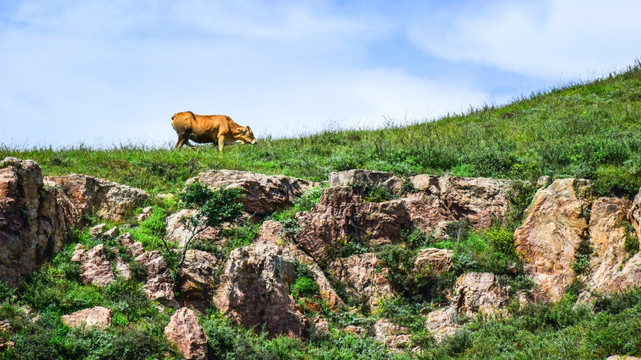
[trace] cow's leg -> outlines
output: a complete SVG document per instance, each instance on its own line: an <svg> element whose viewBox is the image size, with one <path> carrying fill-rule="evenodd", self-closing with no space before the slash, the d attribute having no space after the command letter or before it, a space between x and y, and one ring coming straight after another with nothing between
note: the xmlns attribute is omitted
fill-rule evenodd
<svg viewBox="0 0 641 360"><path fill-rule="evenodd" d="M191 148L196 151L198 151L198 148L190 143L188 138L185 143L185 144Z"/></svg>
<svg viewBox="0 0 641 360"><path fill-rule="evenodd" d="M219 135L218 138L218 145L220 153L224 152L223 151L224 143L225 143L225 139L224 135Z"/></svg>
<svg viewBox="0 0 641 360"><path fill-rule="evenodd" d="M184 144L186 139L179 137L177 142L175 146L176 149L179 150L181 149Z"/></svg>

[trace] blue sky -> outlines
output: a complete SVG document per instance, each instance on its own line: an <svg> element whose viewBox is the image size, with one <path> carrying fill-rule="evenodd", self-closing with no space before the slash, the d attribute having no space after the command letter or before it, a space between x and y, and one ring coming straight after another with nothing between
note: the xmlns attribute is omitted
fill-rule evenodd
<svg viewBox="0 0 641 360"><path fill-rule="evenodd" d="M625 69L641 57L641 2L617 0L479 1L302 1L110 0L0 0L0 144L11 146L43 146L64 147L82 145L108 147L134 143L152 146L172 146L176 139L169 118L176 112L189 110L202 114L226 114L242 125L250 125L258 137L289 137L329 129L382 127L390 118L397 124L431 120L486 104L504 104L530 93L592 79Z"/></svg>

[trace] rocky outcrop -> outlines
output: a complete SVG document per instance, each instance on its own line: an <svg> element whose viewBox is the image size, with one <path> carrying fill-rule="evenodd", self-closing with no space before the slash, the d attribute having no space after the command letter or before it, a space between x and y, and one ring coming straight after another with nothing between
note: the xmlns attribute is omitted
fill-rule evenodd
<svg viewBox="0 0 641 360"><path fill-rule="evenodd" d="M270 336L285 335L305 338L308 324L306 319L298 309L296 303L290 294L289 290L296 277L294 263L280 255L277 247L263 244L258 244L233 250L226 263L220 286L213 300L217 308L238 323L248 327L258 326L259 330L263 326Z"/></svg>
<svg viewBox="0 0 641 360"><path fill-rule="evenodd" d="M6 158L0 162L0 280L9 286L14 287L18 285L50 255L59 251L70 229L70 225L65 216L67 203L60 203L56 201L58 196L62 196L60 188L44 186L41 168L34 162L30 160L22 161L15 158Z"/></svg>
<svg viewBox="0 0 641 360"><path fill-rule="evenodd" d="M285 235L285 228L278 222L273 220L269 220L264 222L261 227L259 235L256 240L256 244L263 244L277 247L279 251L283 256L288 257L307 266L314 276L314 279L318 286L321 298L326 301L327 307L331 310L338 310L343 302L332 287L319 265L315 262L313 258L300 249L291 241L289 237Z"/></svg>
<svg viewBox="0 0 641 360"><path fill-rule="evenodd" d="M81 244L77 244L71 260L80 263L83 271L80 277L83 283L88 284L92 284L101 287L105 287L112 283L115 279L110 262L108 259L104 244L97 245L89 250L85 250Z"/></svg>
<svg viewBox="0 0 641 360"><path fill-rule="evenodd" d="M641 188L635 197L631 207L628 211L627 215L632 225L636 231L637 237L641 239Z"/></svg>
<svg viewBox="0 0 641 360"><path fill-rule="evenodd" d="M409 228L412 223L402 200L395 200L378 203L366 203L355 191L352 187L332 187L324 190L319 203L311 212L302 212L297 215L297 219L303 230L297 234L295 240L301 247L317 261L324 261L330 252L339 248L347 241L373 242L377 244L396 242L400 239L401 232Z"/></svg>
<svg viewBox="0 0 641 360"><path fill-rule="evenodd" d="M148 298L152 300L156 300L167 306L178 308L179 305L175 298L174 290L175 290L170 271L166 264L164 257L160 255L160 251L150 251L142 254L134 259L147 270L147 278L143 287L143 291Z"/></svg>
<svg viewBox="0 0 641 360"><path fill-rule="evenodd" d="M404 199L413 222L417 227L426 232L442 229L446 223L466 219L474 229L488 228L496 218L500 218L506 214L510 207L509 192L512 188L512 181L484 178L469 178L448 176L438 177L427 175L418 175L409 179L417 192L405 195Z"/></svg>
<svg viewBox="0 0 641 360"><path fill-rule="evenodd" d="M634 234L628 234L625 224L626 214L631 204L629 200L617 198L599 198L592 206L589 226L590 240L593 251L590 264L590 271L585 282L589 290L601 293L607 292L612 293L627 289L628 287L641 285L641 271L640 262L637 255L633 257L625 249L626 236L634 236Z"/></svg>
<svg viewBox="0 0 641 360"><path fill-rule="evenodd" d="M401 194L404 181L403 179L386 172L375 171L356 169L337 172L333 172L329 174L329 183L330 187L349 186L359 186L365 189L376 187L382 187L394 194Z"/></svg>
<svg viewBox="0 0 641 360"><path fill-rule="evenodd" d="M467 273L460 276L456 281L452 303L456 305L457 313L472 316L478 314L486 316L493 316L502 312L499 310L506 305L509 297L507 289L499 284L494 274L488 273Z"/></svg>
<svg viewBox="0 0 641 360"><path fill-rule="evenodd" d="M429 313L425 323L426 328L432 332L433 336L439 340L448 335L451 334L460 328L456 321L458 316L462 315L470 317L480 314L486 317L491 317L504 314L505 312L502 308L507 305L509 298L507 289L499 284L495 276L490 273L467 273L460 276L456 282L453 294L449 300L449 305L445 307Z"/></svg>
<svg viewBox="0 0 641 360"><path fill-rule="evenodd" d="M377 186L385 188L402 199L413 224L425 232L436 230L441 230L446 223L467 219L472 227L476 229L488 228L496 218L500 218L510 209L509 193L513 186L512 181L487 178L471 178L448 176L439 177L427 175L417 175L404 180L389 173L364 170L349 170L330 174L329 181L331 187L354 186L365 189Z"/></svg>
<svg viewBox="0 0 641 360"><path fill-rule="evenodd" d="M431 272L437 274L445 273L450 271L453 265L453 250L431 248L427 248L418 251L413 270L414 273L422 273Z"/></svg>
<svg viewBox="0 0 641 360"><path fill-rule="evenodd" d="M189 305L201 310L206 308L206 303L211 297L211 293L214 289L216 279L215 274L219 261L214 255L204 251L196 250L187 250L185 254L185 260L179 270L180 275L179 282L182 304Z"/></svg>
<svg viewBox="0 0 641 360"><path fill-rule="evenodd" d="M268 214L281 210L292 205L295 198L300 196L305 191L317 186L318 184L306 180L279 175L269 176L245 171L227 170L212 170L207 172L201 173L195 178L189 179L187 183L198 181L210 187L214 190L222 186L228 188L235 188L240 187L245 190L245 196L242 200L245 211L252 213L261 215Z"/></svg>
<svg viewBox="0 0 641 360"><path fill-rule="evenodd" d="M406 348L411 345L411 337L409 329L407 328L393 323L387 319L381 317L374 325L374 329L375 339L380 342L391 348L397 349Z"/></svg>
<svg viewBox="0 0 641 360"><path fill-rule="evenodd" d="M62 322L68 326L73 327L91 327L106 328L112 325L111 324L113 312L112 310L101 306L97 306L92 308L81 310L68 315L63 315L61 318Z"/></svg>
<svg viewBox="0 0 641 360"><path fill-rule="evenodd" d="M164 334L171 343L175 344L177 348L182 354L186 360L203 360L207 359L207 337L194 312L186 307L178 309L172 316L169 323L164 330Z"/></svg>
<svg viewBox="0 0 641 360"><path fill-rule="evenodd" d="M567 286L571 284L575 277L575 273L571 266L575 259L575 252L582 240L586 239L588 235L588 220L586 214L590 206L589 197L591 193L591 187L585 180L573 179L557 179L549 186L537 191L524 224L515 231L515 242L517 250L522 256L525 273L533 279L537 285L534 293L536 299L556 301L562 296Z"/></svg>
<svg viewBox="0 0 641 360"><path fill-rule="evenodd" d="M46 177L45 181L52 186L56 186L62 190L58 195L58 200L62 202L70 202L71 206L67 215L70 220L77 224L82 219L83 215L95 213L98 217L114 221L123 221L129 212L142 204L149 196L145 191L128 186L85 175L72 174L65 176Z"/></svg>
<svg viewBox="0 0 641 360"><path fill-rule="evenodd" d="M392 297L396 295L391 284L386 277L388 270L383 265L377 257L375 253L368 253L355 255L345 258L340 258L330 263L327 268L327 271L338 280L347 285L346 289L349 296L362 299L371 309L375 309L381 300Z"/></svg>

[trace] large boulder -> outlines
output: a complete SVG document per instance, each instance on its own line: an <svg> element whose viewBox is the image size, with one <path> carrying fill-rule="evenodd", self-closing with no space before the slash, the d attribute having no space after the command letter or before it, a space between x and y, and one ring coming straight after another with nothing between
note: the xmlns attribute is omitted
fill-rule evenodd
<svg viewBox="0 0 641 360"><path fill-rule="evenodd" d="M167 306L178 308L179 305L175 298L175 286L172 279L170 270L167 266L163 256L157 250L143 253L134 259L147 270L147 277L143 287L143 291L148 298L152 300L156 300Z"/></svg>
<svg viewBox="0 0 641 360"><path fill-rule="evenodd" d="M329 174L329 183L330 187L345 186L359 186L365 189L370 189L378 186L386 189L394 194L400 194L404 183L403 179L386 172L374 171L368 170L355 169L338 172L333 172Z"/></svg>
<svg viewBox="0 0 641 360"><path fill-rule="evenodd" d="M112 182L107 180L85 175L73 174L65 176L46 177L45 181L53 186L58 186L62 191L58 197L60 201L71 202L72 206L68 215L71 220L75 223L79 222L83 215L95 213L99 217L109 220L116 221L123 221L129 213L149 198L149 196L145 191L125 185Z"/></svg>
<svg viewBox="0 0 641 360"><path fill-rule="evenodd" d="M309 212L302 212L297 214L297 219L303 230L297 234L295 240L301 247L317 261L321 262L325 260L331 251L341 247L343 242L357 240L365 243L374 242L379 244L384 243L397 242L400 238L403 230L410 229L411 223L409 215L402 200L393 200L380 203L372 203L364 202L361 196L350 186L343 187L332 187L324 190L319 203Z"/></svg>
<svg viewBox="0 0 641 360"><path fill-rule="evenodd" d="M485 317L494 317L505 313L504 308L507 304L509 297L507 288L499 284L497 278L492 273L467 273L460 276L456 282L453 293L449 299L449 305L429 313L426 319L425 326L433 335L438 340L453 333L460 328L457 322L458 316L462 316L472 317L479 314Z"/></svg>
<svg viewBox="0 0 641 360"><path fill-rule="evenodd" d="M213 300L217 308L238 323L248 327L256 326L259 330L264 324L264 329L272 336L284 335L298 337L305 337L308 325L307 320L299 310L296 303L290 294L290 286L296 280L294 262L280 255L277 247L263 244L234 249L228 258L221 280L221 284Z"/></svg>
<svg viewBox="0 0 641 360"><path fill-rule="evenodd" d="M81 310L68 315L63 315L61 318L62 322L68 326L73 327L91 327L106 328L111 326L113 311L109 309L101 306L97 306L92 308Z"/></svg>
<svg viewBox="0 0 641 360"><path fill-rule="evenodd" d="M327 307L331 310L338 310L343 303L339 296L332 287L329 281L326 277L323 271L313 258L300 249L291 240L286 234L285 228L278 222L273 220L267 220L262 224L258 238L256 240L256 244L263 244L277 247L281 255L288 257L307 266L314 276L314 279L318 286L321 298L326 301Z"/></svg>
<svg viewBox="0 0 641 360"><path fill-rule="evenodd" d="M105 287L112 283L115 279L111 264L107 257L107 254L103 243L98 245L89 250L85 250L81 244L77 244L71 260L80 263L82 270L81 279L84 284L92 284L101 287Z"/></svg>
<svg viewBox="0 0 641 360"><path fill-rule="evenodd" d="M261 174L244 171L230 170L213 170L201 173L196 177L188 180L187 183L197 181L208 186L214 190L220 187L231 188L242 187L245 191L245 196L243 202L245 211L261 215L268 214L281 210L292 205L294 200L307 190L319 185L311 181L279 175L274 175L270 176Z"/></svg>
<svg viewBox="0 0 641 360"><path fill-rule="evenodd" d="M510 209L509 193L513 187L512 181L487 178L472 178L449 176L438 177L427 175L417 175L409 179L416 192L405 195L404 199L412 220L415 225L425 232L442 229L445 223L466 219L474 229L482 229L490 227L495 219L503 217Z"/></svg>
<svg viewBox="0 0 641 360"><path fill-rule="evenodd" d="M571 265L575 261L576 251L580 244L588 235L588 220L586 215L590 205L591 187L587 181L576 179L557 179L550 185L537 191L524 224L515 231L515 242L517 250L521 257L526 275L532 278L537 285L534 293L536 300L547 300L556 301L562 296L565 290L574 280L576 275Z"/></svg>
<svg viewBox="0 0 641 360"><path fill-rule="evenodd" d="M170 323L164 328L164 334L171 343L175 344L186 360L206 360L208 351L207 342L207 337L194 312L186 307L182 307L171 316Z"/></svg>
<svg viewBox="0 0 641 360"><path fill-rule="evenodd" d="M507 289L499 284L495 275L490 273L467 273L460 276L456 281L454 294L451 303L456 305L457 313L472 316L479 314L490 317L502 313L501 308L507 305L509 297Z"/></svg>
<svg viewBox="0 0 641 360"><path fill-rule="evenodd" d="M58 203L56 199L61 189L44 186L41 169L38 164L30 160L22 161L15 158L6 158L0 162L0 280L9 286L16 287L50 255L59 251L70 229L70 225L65 216L65 204Z"/></svg>
<svg viewBox="0 0 641 360"><path fill-rule="evenodd" d="M632 205L628 199L614 198L598 198L592 206L589 226L590 240L593 251L590 264L590 273L586 278L586 284L589 292L606 293L613 293L626 290L632 287L641 286L641 256L637 252L634 256L625 249L626 238L634 238L636 234L625 226L626 214Z"/></svg>
<svg viewBox="0 0 641 360"><path fill-rule="evenodd" d="M440 274L449 272L453 265L453 257L454 251L452 250L432 248L427 248L418 251L413 270L414 273L422 273L431 272L436 274Z"/></svg>
<svg viewBox="0 0 641 360"><path fill-rule="evenodd" d="M376 340L391 348L395 349L406 348L411 345L411 335L409 329L394 323L387 319L381 317L374 325L374 333Z"/></svg>
<svg viewBox="0 0 641 360"><path fill-rule="evenodd" d="M181 298L182 302L200 309L206 308L206 303L210 298L215 286L216 275L216 271L219 261L215 255L204 251L196 250L187 250L185 254L185 259L179 270L179 282Z"/></svg>
<svg viewBox="0 0 641 360"><path fill-rule="evenodd" d="M346 258L340 258L335 260L329 264L326 270L339 281L345 284L348 295L357 298L362 298L366 305L372 309L376 309L382 299L394 297L396 294L391 284L386 277L388 271L374 253L361 254L353 255Z"/></svg>

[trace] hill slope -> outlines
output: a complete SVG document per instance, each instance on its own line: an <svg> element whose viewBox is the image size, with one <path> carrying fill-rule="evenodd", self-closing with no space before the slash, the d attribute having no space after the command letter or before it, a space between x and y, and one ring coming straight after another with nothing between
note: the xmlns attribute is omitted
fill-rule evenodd
<svg viewBox="0 0 641 360"><path fill-rule="evenodd" d="M155 192L167 191L181 187L185 180L203 170L221 168L253 171L271 174L278 173L318 181L326 179L329 172L357 168L392 172L401 175L412 175L422 173L521 179L535 179L542 175L596 179L599 194L633 195L641 184L641 63L622 73L589 83L570 86L531 96L502 107L489 106L471 111L467 114L446 117L437 121L405 127L390 126L379 131L326 131L320 134L291 139L259 139L258 145L229 147L222 157L212 146L204 146L200 152L140 148L133 145L125 145L109 150L90 149L82 146L56 151L44 148L31 150L0 148L0 159L9 156L36 160L43 168L44 175L60 175L74 172L93 175Z"/></svg>

